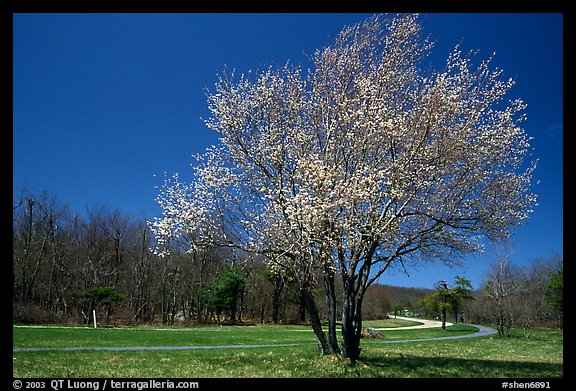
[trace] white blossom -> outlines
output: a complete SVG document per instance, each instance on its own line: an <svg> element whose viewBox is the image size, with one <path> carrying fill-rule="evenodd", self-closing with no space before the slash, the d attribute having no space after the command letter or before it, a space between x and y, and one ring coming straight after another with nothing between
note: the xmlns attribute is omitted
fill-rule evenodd
<svg viewBox="0 0 576 391"><path fill-rule="evenodd" d="M479 237L503 237L528 217L537 197L529 192L535 163L525 162L530 153L530 139L521 127L526 106L520 99L506 103L503 99L515 82L504 78L502 69L490 70L491 57L474 66L475 52L464 56L458 46L449 56L443 70L422 72L421 63L433 45L422 37L416 15L403 15L384 22L377 18L343 30L334 44L314 53L314 69L305 77L299 68L291 65L235 77L234 73L221 75L208 99L211 116L205 124L220 135L220 144L207 149L194 169L195 181L182 185L176 176L165 183L158 198L164 216L150 223L160 248L169 244L168 238L185 238L188 247L210 242L231 243L247 250L269 255L274 267L307 270L316 267L345 274L365 270L372 281L394 262L417 258L450 260L465 252L480 250Z"/></svg>

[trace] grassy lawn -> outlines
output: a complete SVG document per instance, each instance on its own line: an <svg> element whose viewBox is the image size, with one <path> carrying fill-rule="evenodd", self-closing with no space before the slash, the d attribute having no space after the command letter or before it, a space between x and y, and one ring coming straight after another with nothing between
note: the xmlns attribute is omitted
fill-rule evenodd
<svg viewBox="0 0 576 391"><path fill-rule="evenodd" d="M314 342L314 337L311 327L304 325L257 325L253 326L211 326L184 328L113 328L100 328L94 329L87 327L82 328L60 327L22 327L16 326L13 330L13 344L15 348L82 347L117 347L162 346L207 345L239 345L299 343ZM365 327L396 327L416 325L422 323L397 319L382 320L365 322Z"/></svg>
<svg viewBox="0 0 576 391"><path fill-rule="evenodd" d="M121 351L35 352L13 353L13 373L15 377L156 377L160 378L245 377L289 377L293 378L344 377L533 377L561 377L563 373L562 331L539 329L534 330L530 339L523 339L521 330L516 330L510 339L495 336L447 341L431 341L395 344L378 344L379 340L363 340L361 360L355 367L332 356L320 356L312 332L300 325L258 325L248 326L203 327L159 330L143 328L126 329L39 328L13 327L14 347L102 347L127 346L235 345L302 343L302 345L287 347L267 347L248 349L220 349L177 351ZM470 327L459 325L450 327L445 331L438 329L401 330L385 331L386 340L426 338L474 332Z"/></svg>
<svg viewBox="0 0 576 391"><path fill-rule="evenodd" d="M416 321L411 321L400 319L389 318L382 320L369 320L363 321L363 327L380 328L387 328L400 327L420 325L424 323Z"/></svg>
<svg viewBox="0 0 576 391"><path fill-rule="evenodd" d="M538 329L534 331L529 339L522 338L522 330L513 330L512 338L504 338L496 336L448 341L432 341L402 344L374 345L365 345L365 353L362 364L365 372L362 376L377 376L381 374L392 377L478 377L501 378L543 378L563 376L563 337L561 331Z"/></svg>
<svg viewBox="0 0 576 391"><path fill-rule="evenodd" d="M298 330L305 330L307 326L262 326L243 326L203 327L168 329L130 328L51 328L36 328L16 327L13 331L13 347L130 347L153 346L220 345L241 345L298 343L314 341L312 331L308 332Z"/></svg>

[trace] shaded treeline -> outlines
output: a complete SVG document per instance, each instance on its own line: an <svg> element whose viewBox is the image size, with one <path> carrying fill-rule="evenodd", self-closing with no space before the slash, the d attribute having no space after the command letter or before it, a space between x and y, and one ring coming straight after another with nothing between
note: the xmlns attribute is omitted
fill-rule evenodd
<svg viewBox="0 0 576 391"><path fill-rule="evenodd" d="M190 252L173 252L170 256L160 257L152 250L154 239L144 218L135 219L118 210L107 207L94 208L81 215L48 192L33 194L23 190L21 197L13 203L13 322L18 323L46 323L89 324L92 320L92 310L97 310L98 324L155 324L233 322L307 322L305 301L295 281L268 268L262 258L254 257L228 247L211 247ZM524 268L510 265L504 252L494 262L481 287L474 287L473 300L468 300L461 310L466 321L497 325L502 334L512 325L528 328L539 325L562 326L562 299L551 290L555 279L559 280L561 293L562 255L556 254L547 259L536 260ZM439 314L422 299L434 289L397 287L374 283L367 292L364 305L364 319L385 318L387 313L408 311L417 315L434 317ZM327 318L326 303L322 300L324 287L320 282L314 289L320 316ZM337 305L341 304L342 286L335 283Z"/></svg>
<svg viewBox="0 0 576 391"><path fill-rule="evenodd" d="M214 322L306 322L305 303L294 281L270 271L262 259L250 257L227 247L213 247L186 253L175 253L161 258L152 251L153 239L145 218L134 219L118 210L107 207L94 208L81 215L62 202L53 194L45 192L34 194L24 191L21 197L13 202L13 320L17 323L91 323L92 310L96 310L98 323L105 324L171 323L177 322L203 323ZM369 299L372 303L367 311L370 317L383 317L389 311L391 299L386 289L376 287ZM316 294L320 297L322 289L319 285ZM325 309L319 299L321 315Z"/></svg>

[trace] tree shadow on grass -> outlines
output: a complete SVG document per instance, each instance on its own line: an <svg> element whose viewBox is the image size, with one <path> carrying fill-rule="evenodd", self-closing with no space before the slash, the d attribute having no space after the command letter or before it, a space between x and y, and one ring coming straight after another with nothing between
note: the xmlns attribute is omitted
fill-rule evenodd
<svg viewBox="0 0 576 391"><path fill-rule="evenodd" d="M483 378L498 378L502 377L517 378L538 378L563 377L563 363L547 363L519 361L511 361L483 359L476 359L445 357L425 357L401 354L390 357L368 357L362 358L358 361L365 365L365 370L381 376L392 377L414 377L431 378L435 377L450 378L472 377Z"/></svg>

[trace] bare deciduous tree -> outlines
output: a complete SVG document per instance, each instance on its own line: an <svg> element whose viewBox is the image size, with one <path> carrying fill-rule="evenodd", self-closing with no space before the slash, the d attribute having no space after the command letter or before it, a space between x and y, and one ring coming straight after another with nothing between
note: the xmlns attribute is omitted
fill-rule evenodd
<svg viewBox="0 0 576 391"><path fill-rule="evenodd" d="M509 262L510 250L507 245L500 246L495 260L488 275L485 289L486 295L492 299L494 303L493 308L493 317L496 321L497 329L500 336L510 336L510 329L514 320L516 305L517 304L514 299L518 293L520 293L526 283L526 279L523 272L520 268L513 265Z"/></svg>

